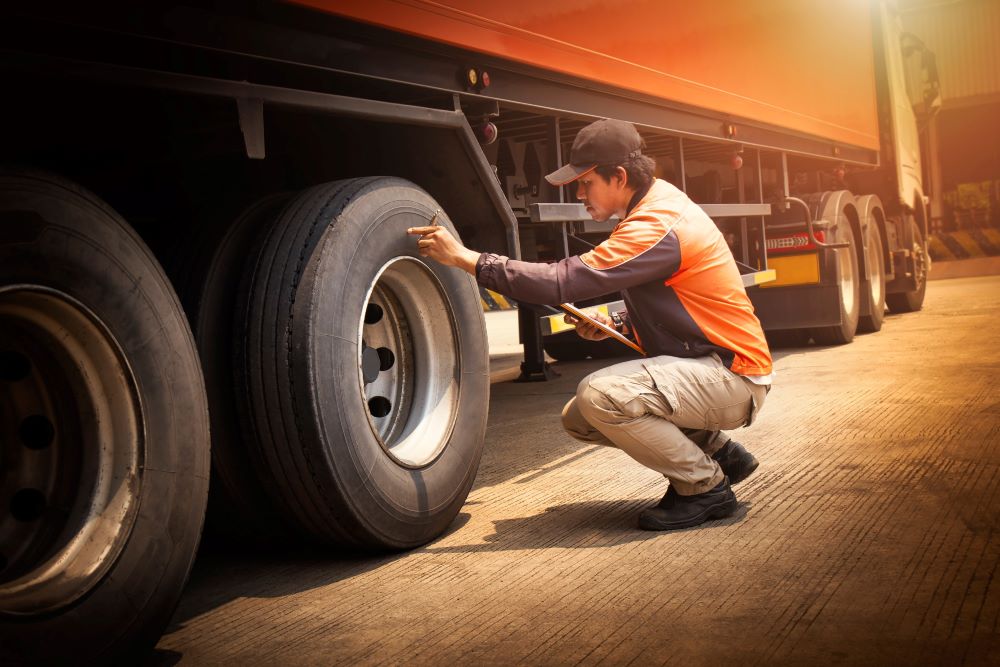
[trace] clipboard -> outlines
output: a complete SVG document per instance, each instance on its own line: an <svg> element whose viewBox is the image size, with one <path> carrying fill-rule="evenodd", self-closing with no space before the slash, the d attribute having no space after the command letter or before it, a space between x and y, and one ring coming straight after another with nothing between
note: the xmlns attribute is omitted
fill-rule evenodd
<svg viewBox="0 0 1000 667"><path fill-rule="evenodd" d="M624 336L613 328L606 325L596 320L577 308L573 304L567 303L563 303L558 306L566 312L579 320L585 320L593 325L613 338L645 356L645 352L641 347Z"/></svg>

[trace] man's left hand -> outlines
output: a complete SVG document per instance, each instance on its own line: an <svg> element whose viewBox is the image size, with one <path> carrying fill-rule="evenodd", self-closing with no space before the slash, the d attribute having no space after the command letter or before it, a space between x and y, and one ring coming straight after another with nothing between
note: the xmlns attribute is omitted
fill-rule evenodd
<svg viewBox="0 0 1000 667"><path fill-rule="evenodd" d="M603 340L610 337L610 335L598 327L585 320L580 320L567 313L564 317L564 321L575 325L577 334L581 337L588 340L595 341ZM597 321L614 329L613 321L602 313L597 310L587 314Z"/></svg>

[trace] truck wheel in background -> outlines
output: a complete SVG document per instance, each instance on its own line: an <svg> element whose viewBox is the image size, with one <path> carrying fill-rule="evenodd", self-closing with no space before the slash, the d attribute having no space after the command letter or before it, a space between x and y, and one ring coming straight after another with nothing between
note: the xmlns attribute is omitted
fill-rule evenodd
<svg viewBox="0 0 1000 667"><path fill-rule="evenodd" d="M805 347L809 344L811 335L809 329L801 328L799 329L777 330L765 330L765 336L770 348L777 349L801 347Z"/></svg>
<svg viewBox="0 0 1000 667"><path fill-rule="evenodd" d="M858 324L858 332L876 332L880 330L883 323L886 304L886 274L881 231L877 222L872 218L868 223L865 231L866 237L864 249L868 274L864 284L866 288L861 296L866 300Z"/></svg>
<svg viewBox="0 0 1000 667"><path fill-rule="evenodd" d="M913 235L913 246L914 268L916 289L904 292L890 293L886 295L886 302L891 312L896 313L902 313L920 311L925 297L930 262L923 236L913 216L908 216L908 223L911 227Z"/></svg>
<svg viewBox="0 0 1000 667"><path fill-rule="evenodd" d="M253 441L253 436L241 432L236 403L236 373L233 349L234 331L245 332L245 323L237 321L235 309L241 278L262 233L268 230L288 198L288 195L274 195L254 203L224 230L208 230L202 245L215 250L198 256L181 271L178 289L188 309L202 363L210 409L212 448L212 481L206 523L206 535L260 542L265 542L287 536L281 519L255 472L259 468L250 461L255 450L247 444Z"/></svg>
<svg viewBox="0 0 1000 667"><path fill-rule="evenodd" d="M582 338L573 331L568 331L549 335L544 337L543 347L546 354L558 361L575 361L587 359L605 359L628 356L634 353L629 348L618 342L613 340L590 341Z"/></svg>
<svg viewBox="0 0 1000 667"><path fill-rule="evenodd" d="M0 457L5 472L0 479L0 516L0 664L125 662L154 645L174 609L195 556L204 516L209 470L208 414L203 381L194 342L176 295L147 247L110 208L92 194L56 177L36 172L0 172Z"/></svg>
<svg viewBox="0 0 1000 667"><path fill-rule="evenodd" d="M832 326L812 328L810 333L816 343L822 345L832 345L845 344L852 341L856 332L859 320L861 296L857 241L853 228L844 215L833 236L835 242L847 242L850 246L834 250L837 263L838 289L838 297L841 314L841 324Z"/></svg>
<svg viewBox="0 0 1000 667"><path fill-rule="evenodd" d="M473 483L483 447L489 394L488 354L484 319L475 282L467 273L422 259L407 228L427 224L439 206L425 191L399 178L363 178L335 182L306 190L288 204L263 240L252 269L244 276L240 299L247 335L236 335L242 361L244 411L264 468L258 471L273 499L303 531L319 541L378 549L399 549L421 545L442 533L457 515ZM436 223L455 229L442 211Z"/></svg>

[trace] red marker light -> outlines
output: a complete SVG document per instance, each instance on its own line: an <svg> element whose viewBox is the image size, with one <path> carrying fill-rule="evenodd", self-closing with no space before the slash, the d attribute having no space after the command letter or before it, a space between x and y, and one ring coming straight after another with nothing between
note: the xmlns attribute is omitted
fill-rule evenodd
<svg viewBox="0 0 1000 667"><path fill-rule="evenodd" d="M489 145L496 141L498 134L498 129L494 123L490 122L485 122L476 128L479 140L482 145Z"/></svg>
<svg viewBox="0 0 1000 667"><path fill-rule="evenodd" d="M481 74L481 81L484 88L490 86L490 76L488 72L484 71Z"/></svg>

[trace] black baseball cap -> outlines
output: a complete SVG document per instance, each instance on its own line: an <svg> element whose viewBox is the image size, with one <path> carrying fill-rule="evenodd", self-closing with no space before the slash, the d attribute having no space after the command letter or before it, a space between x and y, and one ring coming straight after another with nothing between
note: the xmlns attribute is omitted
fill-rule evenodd
<svg viewBox="0 0 1000 667"><path fill-rule="evenodd" d="M627 158L640 156L644 141L632 123L618 120L602 119L583 127L576 136L570 152L570 163L544 177L551 185L560 186L573 182L602 164L613 165L622 164Z"/></svg>

